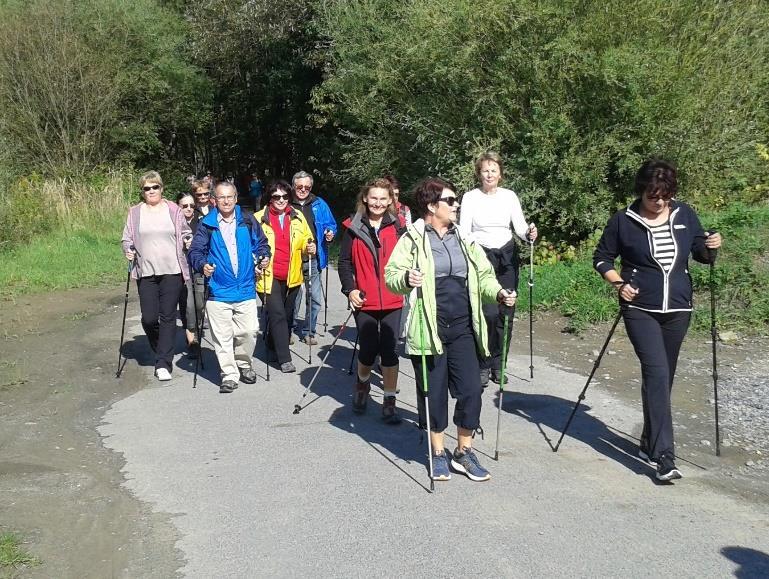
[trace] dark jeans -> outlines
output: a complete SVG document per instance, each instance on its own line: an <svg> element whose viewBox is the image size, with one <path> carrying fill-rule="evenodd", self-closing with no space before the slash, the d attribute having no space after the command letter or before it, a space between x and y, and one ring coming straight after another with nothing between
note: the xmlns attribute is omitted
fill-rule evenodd
<svg viewBox="0 0 769 579"><path fill-rule="evenodd" d="M453 421L457 427L475 431L480 425L481 400L482 390L480 383L478 360L474 335L469 320L465 319L463 323L447 328L439 328L439 336L443 345L444 353L438 356L426 356L428 391L428 398L430 406L430 429L434 432L442 432L448 427L448 393L456 400ZM422 383L422 371L421 356L412 354L411 359L415 370L420 427L425 428L425 413Z"/></svg>
<svg viewBox="0 0 769 579"><path fill-rule="evenodd" d="M164 368L171 371L174 351L174 341L178 302L181 291L184 286L181 273L169 275L158 275L143 277L137 280L137 284L141 313L141 322L152 349L156 356L155 368Z"/></svg>
<svg viewBox="0 0 769 579"><path fill-rule="evenodd" d="M396 350L400 321L401 309L389 310L357 311L355 316L358 333L359 354L358 358L360 363L372 367L378 354L380 357L380 364L384 367L391 367L398 364L398 357Z"/></svg>
<svg viewBox="0 0 769 579"><path fill-rule="evenodd" d="M504 316L506 312L510 314L508 329L507 343L509 351L511 341L515 308L510 309L497 304L483 304L482 309L487 326L490 357L480 360L480 368L499 371L501 365L503 341L504 337ZM517 247L513 239L499 249L483 248L494 270L497 280L504 289L517 290L519 273L519 264Z"/></svg>
<svg viewBox="0 0 769 579"><path fill-rule="evenodd" d="M625 308L622 313L628 335L641 364L642 378L642 397L644 424L641 438L643 446L647 447L650 458L657 459L664 453L674 454L674 441L671 406L671 392L681 345L688 329L691 313L685 312L653 313L633 308Z"/></svg>
<svg viewBox="0 0 769 579"><path fill-rule="evenodd" d="M289 289L286 280L278 280L273 277L271 292L267 294L265 307L267 311L269 329L268 334L268 347L276 351L278 362L282 364L292 360L289 348L289 340L290 334L288 321L293 318L293 310L299 286ZM263 298L263 294L259 293L260 298Z"/></svg>

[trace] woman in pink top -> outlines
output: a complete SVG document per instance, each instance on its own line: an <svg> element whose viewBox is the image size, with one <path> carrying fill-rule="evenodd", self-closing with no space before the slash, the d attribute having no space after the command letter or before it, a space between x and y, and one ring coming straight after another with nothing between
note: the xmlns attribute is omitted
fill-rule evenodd
<svg viewBox="0 0 769 579"><path fill-rule="evenodd" d="M143 201L129 209L122 239L123 250L127 259L132 262L131 277L137 281L141 313L141 322L155 356L155 375L159 381L171 380L177 307L180 294L189 275L184 250L185 241L191 238L191 230L183 213L177 204L163 198L163 183L160 175L153 170L140 177L140 184Z"/></svg>

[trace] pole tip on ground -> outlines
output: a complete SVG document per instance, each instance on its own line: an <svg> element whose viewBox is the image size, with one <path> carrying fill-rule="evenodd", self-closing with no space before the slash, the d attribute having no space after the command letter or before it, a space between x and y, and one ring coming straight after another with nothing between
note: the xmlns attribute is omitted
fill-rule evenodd
<svg viewBox="0 0 769 579"><path fill-rule="evenodd" d="M302 408L299 404L296 404L294 407L293 414L298 414L301 412Z"/></svg>

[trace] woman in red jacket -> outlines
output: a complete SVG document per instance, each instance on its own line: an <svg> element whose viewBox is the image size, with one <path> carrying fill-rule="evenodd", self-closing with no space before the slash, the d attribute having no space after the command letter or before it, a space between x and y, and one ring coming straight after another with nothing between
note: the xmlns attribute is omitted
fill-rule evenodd
<svg viewBox="0 0 769 579"><path fill-rule="evenodd" d="M344 221L345 231L342 237L338 268L342 288L356 312L359 350L357 377L353 395L353 412L360 414L365 412L369 396L371 370L378 354L382 372L384 396L382 418L389 424L397 424L402 421L396 410L396 399L398 368L398 357L396 350L403 297L390 292L385 285L384 268L402 232L398 219L393 210L393 192L391 182L381 178L368 182L359 193L356 214Z"/></svg>

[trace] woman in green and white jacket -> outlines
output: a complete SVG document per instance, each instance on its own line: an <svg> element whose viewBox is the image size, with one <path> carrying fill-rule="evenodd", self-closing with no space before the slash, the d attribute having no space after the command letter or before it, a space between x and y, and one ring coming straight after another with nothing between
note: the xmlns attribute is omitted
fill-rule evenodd
<svg viewBox="0 0 769 579"><path fill-rule="evenodd" d="M407 327L406 353L411 357L416 372L420 424L423 428L426 424L421 376L421 356L424 350L426 358L434 480L450 480L449 464L444 447L444 431L448 425L448 393L457 400L453 420L458 430L458 445L451 455L451 467L475 481L489 480L490 474L480 464L472 449L472 434L480 425L481 393L478 355L488 356L488 339L482 304L497 301L511 308L515 303L515 292L502 289L481 247L463 238L456 225L458 204L455 187L444 179L428 178L418 185L414 194L416 212L422 216L409 227L396 246L385 268L385 284L394 293L407 294L410 306ZM422 287L424 310L424 317L420 325L421 309L417 307L417 287Z"/></svg>

